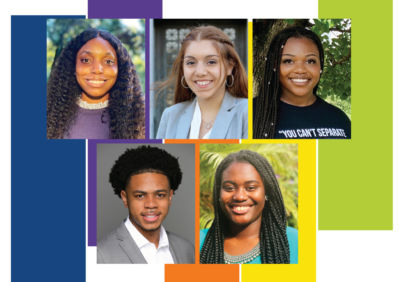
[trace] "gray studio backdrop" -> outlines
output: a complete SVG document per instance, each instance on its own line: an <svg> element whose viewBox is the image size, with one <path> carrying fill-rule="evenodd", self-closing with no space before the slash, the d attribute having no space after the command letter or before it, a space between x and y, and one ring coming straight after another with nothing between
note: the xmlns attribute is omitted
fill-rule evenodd
<svg viewBox="0 0 400 282"><path fill-rule="evenodd" d="M190 241L194 246L195 212L195 148L194 144L150 144L150 146L162 148L172 155L177 157L183 174L182 182L172 199L172 203L167 217L163 224L166 229L177 234ZM114 192L109 181L109 174L111 169L118 157L124 153L127 148L136 148L143 144L97 144L97 240L98 242L111 231L117 228L123 220L127 218L128 214L128 210L124 206L122 201Z"/></svg>

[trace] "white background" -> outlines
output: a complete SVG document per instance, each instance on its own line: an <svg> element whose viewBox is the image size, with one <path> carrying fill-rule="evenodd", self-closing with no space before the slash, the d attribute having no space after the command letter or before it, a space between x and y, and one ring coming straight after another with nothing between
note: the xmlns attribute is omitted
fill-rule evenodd
<svg viewBox="0 0 400 282"><path fill-rule="evenodd" d="M336 281L346 282L359 281L363 282L376 281L394 282L400 281L400 258L399 175L400 168L399 161L399 149L394 145L394 161L393 166L394 184L393 191L394 207L393 214L394 222L393 231L317 231L317 282L324 282ZM0 114L1 130L2 134L1 139L0 154L1 158L0 167L2 186L0 197L1 234L0 243L0 281L10 281L11 266L10 261L11 252L10 235L11 226L10 201L11 173L10 169L11 159L10 134L11 130L10 75L11 63L10 56L11 20L10 15L87 15L87 0L70 0L66 1L38 0L34 1L24 0L2 1L1 16L1 27L5 41L0 45L3 65L0 76L3 96ZM163 16L169 18L316 18L318 14L318 0L259 1L255 0L208 0L196 1L163 0ZM87 255L88 264L87 269L88 282L117 281L141 281L163 281L163 266L106 266L99 268L89 262L95 261L95 252L93 248L89 248ZM393 1L394 38L394 74L394 109L400 108L399 73L400 58L396 51L400 50L400 24L399 17L400 5L399 1ZM394 144L399 143L399 111L394 110ZM140 273L146 273L141 277Z"/></svg>

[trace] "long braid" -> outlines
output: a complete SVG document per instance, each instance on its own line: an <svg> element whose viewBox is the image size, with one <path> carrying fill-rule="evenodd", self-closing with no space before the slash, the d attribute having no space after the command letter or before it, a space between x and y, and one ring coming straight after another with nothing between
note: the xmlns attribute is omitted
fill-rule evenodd
<svg viewBox="0 0 400 282"><path fill-rule="evenodd" d="M265 66L264 75L260 87L257 104L255 108L253 128L254 138L273 138L276 121L280 89L279 74L279 63L281 59L282 52L282 48L276 49L280 42L273 40L268 51Z"/></svg>
<svg viewBox="0 0 400 282"><path fill-rule="evenodd" d="M281 92L281 88L279 79L280 73L280 66L283 48L289 38L307 38L313 41L318 47L321 66L321 70L323 70L324 62L324 53L322 44L318 36L313 32L302 27L294 26L285 29L281 31L273 38L269 47L266 59L264 75L261 82L257 99L257 103L254 107L253 122L253 138L258 139L269 139L274 138L277 121L277 116ZM315 95L318 88L318 84L313 88L313 92Z"/></svg>
<svg viewBox="0 0 400 282"><path fill-rule="evenodd" d="M267 160L257 153L247 150L243 150L236 153L230 154L221 162L216 171L213 194L213 200L215 215L214 221L206 236L200 255L200 263L224 263L224 231L227 228L226 219L222 212L219 201L222 178L222 173L234 162L247 162L254 166L262 178L265 189L265 193L268 199L262 212L262 218L260 230L260 241L261 259L262 263L290 263L289 246L286 231L286 214L282 196L279 186L272 168Z"/></svg>

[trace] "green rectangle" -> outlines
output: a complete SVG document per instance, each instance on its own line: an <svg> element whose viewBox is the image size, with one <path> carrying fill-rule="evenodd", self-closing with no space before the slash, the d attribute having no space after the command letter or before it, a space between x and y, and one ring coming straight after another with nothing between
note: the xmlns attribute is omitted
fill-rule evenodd
<svg viewBox="0 0 400 282"><path fill-rule="evenodd" d="M319 18L352 18L352 46L352 106L351 110L352 126L352 140L319 140L318 145L318 167L319 173L318 186L318 220L319 230L391 230L393 225L393 189L393 100L393 81L392 0L373 1L319 0Z"/></svg>

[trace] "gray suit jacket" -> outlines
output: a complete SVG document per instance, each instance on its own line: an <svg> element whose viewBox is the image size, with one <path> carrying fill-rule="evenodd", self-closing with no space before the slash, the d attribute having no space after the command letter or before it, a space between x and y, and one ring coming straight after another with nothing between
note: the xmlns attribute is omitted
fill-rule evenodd
<svg viewBox="0 0 400 282"><path fill-rule="evenodd" d="M210 139L248 139L248 102L247 98L237 98L232 96L226 91L222 104L215 121L210 135ZM156 138L159 139L187 139L189 135L192 120L195 109L196 99L176 104L164 110L161 119Z"/></svg>
<svg viewBox="0 0 400 282"><path fill-rule="evenodd" d="M130 264L134 263L139 264L146 264L147 262L127 229L124 222L119 227L111 233L97 245L97 263L102 264L106 263L111 264ZM174 234L167 231L171 254L175 263L186 264L194 263L194 247L190 242Z"/></svg>

